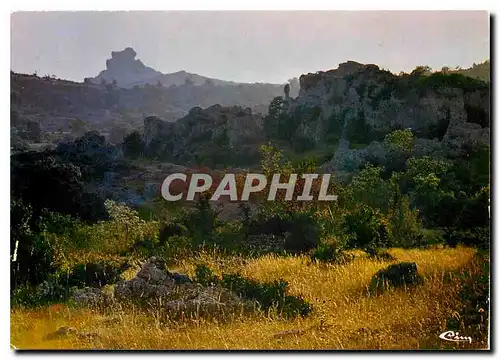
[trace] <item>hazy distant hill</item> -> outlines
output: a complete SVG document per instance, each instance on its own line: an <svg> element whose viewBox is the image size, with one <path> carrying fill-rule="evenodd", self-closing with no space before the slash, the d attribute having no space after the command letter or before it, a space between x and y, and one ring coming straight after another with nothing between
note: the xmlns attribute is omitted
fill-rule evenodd
<svg viewBox="0 0 500 360"><path fill-rule="evenodd" d="M181 71L165 74L143 64L141 60L135 58L137 54L134 49L128 47L122 51L112 51L111 58L106 61L106 70L101 71L97 77L89 78L85 81L99 84L104 81L109 83L116 81L117 86L125 88L130 88L137 85L140 86L147 84L156 85L159 83L164 86L168 87L173 85L177 86L185 84L200 85L207 83L214 85L237 85L238 83L205 77L197 74ZM273 89L277 87L281 89L283 85L271 84L259 84L268 86Z"/></svg>

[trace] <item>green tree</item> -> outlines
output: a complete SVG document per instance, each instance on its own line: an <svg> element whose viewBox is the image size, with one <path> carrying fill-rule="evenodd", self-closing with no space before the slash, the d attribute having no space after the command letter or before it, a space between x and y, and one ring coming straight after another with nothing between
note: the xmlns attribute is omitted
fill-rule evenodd
<svg viewBox="0 0 500 360"><path fill-rule="evenodd" d="M382 178L384 167L377 167L370 164L353 177L351 183L347 186L346 195L347 207L352 206L357 206L357 204L362 203L385 212L387 211L389 202L390 190L389 183Z"/></svg>
<svg viewBox="0 0 500 360"><path fill-rule="evenodd" d="M139 132L135 131L124 137L123 148L125 156L131 157L132 158L136 158L142 156L144 152L144 147L145 145Z"/></svg>

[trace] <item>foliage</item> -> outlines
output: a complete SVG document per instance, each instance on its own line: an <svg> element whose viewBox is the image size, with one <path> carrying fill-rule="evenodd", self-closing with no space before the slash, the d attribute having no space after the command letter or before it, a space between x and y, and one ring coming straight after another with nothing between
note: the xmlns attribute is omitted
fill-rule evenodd
<svg viewBox="0 0 500 360"><path fill-rule="evenodd" d="M65 285L68 287L73 287L82 288L87 286L90 287L101 287L105 285L112 284L122 280L121 276L122 272L126 270L129 266L126 262L106 261L102 260L98 262L82 263L74 265L72 269L68 273L65 280Z"/></svg>
<svg viewBox="0 0 500 360"><path fill-rule="evenodd" d="M22 199L24 203L30 204L35 220L39 217L43 211L47 210L69 215L91 221L105 219L107 215L102 202L96 195L87 193L84 189L82 173L79 167L70 162L64 161L57 157L44 153L29 152L15 155L11 159L11 196Z"/></svg>
<svg viewBox="0 0 500 360"><path fill-rule="evenodd" d="M313 307L300 296L287 295L288 287L288 283L280 279L272 282L260 283L254 280L248 279L239 274L223 274L220 278L213 274L211 270L205 265L197 265L195 272L196 274L196 281L206 285L218 285L227 289L244 298L252 300L257 302L262 310L267 311L274 307L283 317L305 316L309 314Z"/></svg>
<svg viewBox="0 0 500 360"><path fill-rule="evenodd" d="M364 251L366 251L369 257L369 258L384 261L393 261L397 259L387 251L377 248L368 248Z"/></svg>
<svg viewBox="0 0 500 360"><path fill-rule="evenodd" d="M346 190L345 197L348 206L359 204L361 203L382 211L387 211L389 205L390 187L389 183L382 178L384 167L377 167L369 164L353 177Z"/></svg>
<svg viewBox="0 0 500 360"><path fill-rule="evenodd" d="M403 262L401 263L393 264L379 271L374 275L370 284L371 291L382 291L388 288L395 287L404 287L413 285L417 285L423 282L423 279L418 272L416 263L408 262Z"/></svg>
<svg viewBox="0 0 500 360"><path fill-rule="evenodd" d="M346 231L350 236L349 247L365 249L383 247L387 245L388 235L387 221L383 215L377 210L363 204L354 211L346 215L344 220Z"/></svg>
<svg viewBox="0 0 500 360"><path fill-rule="evenodd" d="M290 233L285 240L285 250L291 252L299 253L308 251L316 247L319 243L320 229L315 217L314 214L302 213L293 213L290 220Z"/></svg>
<svg viewBox="0 0 500 360"><path fill-rule="evenodd" d="M214 209L212 207L208 196L202 194L199 198L195 210L187 213L185 215L180 221L187 229L187 235L193 240L195 244L200 245L212 243L216 240L216 230L219 225L217 217L218 212Z"/></svg>
<svg viewBox="0 0 500 360"><path fill-rule="evenodd" d="M468 246L473 246L477 247L481 249L489 249L490 244L491 240L491 229L488 227L474 227L474 228L462 230L462 229L447 228L444 235L445 243L450 246L454 247L460 244Z"/></svg>
<svg viewBox="0 0 500 360"><path fill-rule="evenodd" d="M11 224L11 240L10 244L11 252L11 267L10 271L11 283L11 290L23 284L37 285L46 279L55 269L53 262L54 254L54 250L51 246L46 236L38 231L37 220L34 216L32 207L23 203L22 200L11 198L11 212L10 216Z"/></svg>
<svg viewBox="0 0 500 360"><path fill-rule="evenodd" d="M320 243L311 255L311 260L319 262L329 263L336 264L344 264L348 262L353 260L353 255L346 253L343 249L343 247L338 244L326 243Z"/></svg>
<svg viewBox="0 0 500 360"><path fill-rule="evenodd" d="M160 225L158 221L147 221L142 219L138 216L137 211L133 210L125 205L111 200L106 200L105 205L111 219L108 221L101 221L93 225L83 225L78 228L70 240L70 247L77 249L83 248L118 253L129 249L133 244L146 239L151 239L155 244L158 240L159 229Z"/></svg>
<svg viewBox="0 0 500 360"><path fill-rule="evenodd" d="M123 148L125 156L132 158L136 158L142 156L144 152L145 145L139 132L135 131L125 137L123 143Z"/></svg>
<svg viewBox="0 0 500 360"><path fill-rule="evenodd" d="M410 209L408 197L403 195L400 195L393 200L388 216L388 223L389 243L393 246L399 246L405 248L418 247L427 245L421 231L422 225L419 219L418 209Z"/></svg>

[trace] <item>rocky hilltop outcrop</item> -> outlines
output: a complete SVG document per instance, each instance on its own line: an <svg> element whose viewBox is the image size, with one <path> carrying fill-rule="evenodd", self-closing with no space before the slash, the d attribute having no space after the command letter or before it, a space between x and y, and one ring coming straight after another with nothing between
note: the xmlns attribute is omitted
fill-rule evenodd
<svg viewBox="0 0 500 360"><path fill-rule="evenodd" d="M194 73L190 73L183 70L172 73L163 73L145 65L141 60L136 59L137 53L133 48L128 47L121 51L111 51L111 58L106 61L106 69L102 71L95 78L87 78L86 81L100 85L103 81L109 83L116 81L117 86L124 88L131 88L135 86L154 85L160 84L165 87L173 86L190 85L198 86L206 84L214 86L238 86L239 84L234 82L205 77ZM281 87L281 85L269 84L259 84L274 88Z"/></svg>
<svg viewBox="0 0 500 360"><path fill-rule="evenodd" d="M146 83L149 81L153 81L155 77L162 75L161 72L157 71L150 67L144 65L141 60L135 58L137 54L130 46L121 51L112 51L111 58L106 61L106 70L101 71L97 77L91 79L91 81L98 84L104 81L111 83L111 82L116 81L118 86L123 87L131 87L138 83Z"/></svg>

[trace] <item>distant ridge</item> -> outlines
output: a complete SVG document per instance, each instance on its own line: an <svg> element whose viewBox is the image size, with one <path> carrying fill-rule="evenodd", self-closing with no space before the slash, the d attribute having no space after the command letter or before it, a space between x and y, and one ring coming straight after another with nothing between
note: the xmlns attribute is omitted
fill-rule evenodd
<svg viewBox="0 0 500 360"><path fill-rule="evenodd" d="M185 84L202 85L208 82L214 85L237 85L238 83L205 77L194 73L190 73L183 70L178 72L165 74L145 65L142 61L136 58L137 53L133 48L128 47L121 51L111 51L111 58L106 61L106 70L101 71L95 78L87 78L86 81L98 84L104 81L108 83L115 81L118 86L124 88L131 88L137 85L140 86L147 84L156 85L160 82L162 86L168 87L174 85L179 86ZM276 84L268 84L275 86Z"/></svg>

